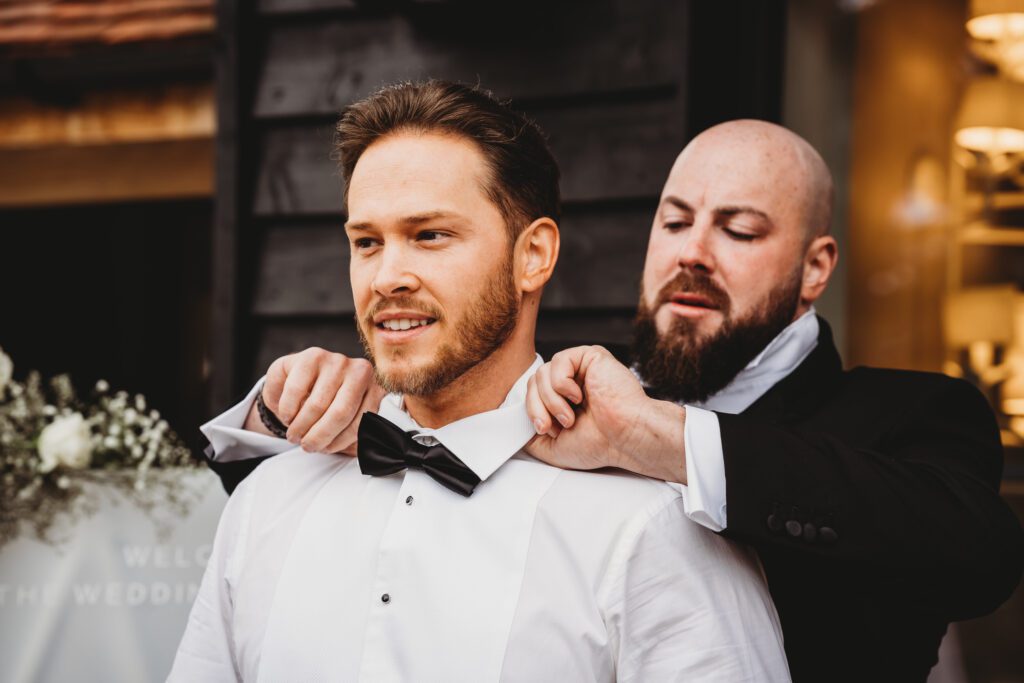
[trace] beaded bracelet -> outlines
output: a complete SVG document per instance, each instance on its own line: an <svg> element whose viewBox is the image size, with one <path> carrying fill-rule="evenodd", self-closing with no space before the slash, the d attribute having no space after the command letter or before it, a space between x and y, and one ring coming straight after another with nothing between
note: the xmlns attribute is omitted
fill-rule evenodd
<svg viewBox="0 0 1024 683"><path fill-rule="evenodd" d="M287 428L281 421L266 405L263 399L262 390L257 395L256 401L257 409L262 423L271 433L280 438L287 438Z"/></svg>

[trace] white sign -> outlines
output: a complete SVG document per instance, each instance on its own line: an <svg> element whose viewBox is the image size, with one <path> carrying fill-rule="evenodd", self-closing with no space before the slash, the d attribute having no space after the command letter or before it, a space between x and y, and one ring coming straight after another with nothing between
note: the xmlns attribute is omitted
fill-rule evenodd
<svg viewBox="0 0 1024 683"><path fill-rule="evenodd" d="M15 683L89 683L136 683L165 680L182 634L209 555L219 516L227 498L215 475L204 469L175 473L199 501L184 518L160 516L170 523L169 533L158 535L154 521L111 488L97 514L61 528L58 534L66 540L56 547L23 537L0 550L0 681Z"/></svg>

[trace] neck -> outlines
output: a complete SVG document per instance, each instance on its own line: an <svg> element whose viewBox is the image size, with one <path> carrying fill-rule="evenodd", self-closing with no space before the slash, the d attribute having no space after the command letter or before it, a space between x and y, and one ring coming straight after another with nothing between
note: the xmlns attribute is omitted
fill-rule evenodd
<svg viewBox="0 0 1024 683"><path fill-rule="evenodd" d="M438 392L427 396L404 396L405 409L420 426L435 429L472 415L496 409L502 404L511 388L534 361L536 353L531 328L529 337L517 340L518 331L503 345L494 351L489 357L472 368Z"/></svg>

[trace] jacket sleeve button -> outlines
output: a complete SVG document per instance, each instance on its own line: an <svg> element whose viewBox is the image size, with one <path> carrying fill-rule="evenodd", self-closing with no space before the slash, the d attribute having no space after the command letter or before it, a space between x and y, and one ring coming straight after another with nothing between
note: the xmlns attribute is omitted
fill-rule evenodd
<svg viewBox="0 0 1024 683"><path fill-rule="evenodd" d="M823 543L830 544L838 540L838 535L835 530L829 527L821 527L819 531L820 538Z"/></svg>
<svg viewBox="0 0 1024 683"><path fill-rule="evenodd" d="M805 523L803 527L803 539L809 543L813 543L816 539L818 534L818 529L811 523Z"/></svg>
<svg viewBox="0 0 1024 683"><path fill-rule="evenodd" d="M803 527L799 521L795 520L790 520L786 523L785 527L788 534L793 537L800 537L803 531Z"/></svg>

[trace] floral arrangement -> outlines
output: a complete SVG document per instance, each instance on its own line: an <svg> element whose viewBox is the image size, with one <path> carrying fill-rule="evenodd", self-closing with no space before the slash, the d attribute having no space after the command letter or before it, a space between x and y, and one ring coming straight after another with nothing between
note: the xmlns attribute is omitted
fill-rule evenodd
<svg viewBox="0 0 1024 683"><path fill-rule="evenodd" d="M148 408L144 396L120 391L112 393L107 382L101 380L96 384L88 401L77 397L69 375L54 376L45 387L38 372L30 372L23 384L13 380L13 362L0 348L0 547L12 541L26 525L40 541L53 542L52 529L60 514L88 514L96 510L98 501L86 494L85 481L100 481L113 484L144 510L168 506L183 514L189 507L188 495L177 489L177 477L153 477L151 470L196 466L191 453L156 410Z"/></svg>

